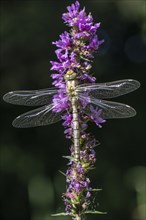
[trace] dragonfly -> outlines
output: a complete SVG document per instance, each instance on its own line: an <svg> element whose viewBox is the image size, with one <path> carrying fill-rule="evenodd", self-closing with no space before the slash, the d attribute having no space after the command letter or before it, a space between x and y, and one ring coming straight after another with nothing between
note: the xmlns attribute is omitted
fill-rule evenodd
<svg viewBox="0 0 146 220"><path fill-rule="evenodd" d="M110 99L124 95L133 91L139 88L140 84L137 80L129 79L120 80L111 82L101 83L93 83L77 84L76 76L72 76L75 74L67 74L66 77L66 94L71 105L71 109L73 117L73 128L74 150L75 158L79 159L80 146L79 139L80 137L78 115L81 110L88 116L91 118L92 114L90 106L97 108L102 110L100 116L104 119L123 118L127 118L132 117L136 115L135 109L128 105L122 103L110 101L105 99ZM47 125L57 122L61 120L63 115L66 110L55 112L54 110L57 104L52 102L54 95L59 93L60 89L55 87L38 90L29 90L15 91L9 92L3 96L4 101L12 104L28 106L42 106L35 109L27 112L19 116L14 120L12 124L14 127L21 128L33 127ZM82 102L86 102L86 106L82 108L83 109L78 108L79 103L84 103Z"/></svg>

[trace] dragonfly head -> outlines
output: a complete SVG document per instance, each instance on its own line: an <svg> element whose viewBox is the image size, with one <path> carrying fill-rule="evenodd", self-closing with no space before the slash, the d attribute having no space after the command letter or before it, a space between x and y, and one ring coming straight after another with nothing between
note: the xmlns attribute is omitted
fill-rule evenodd
<svg viewBox="0 0 146 220"><path fill-rule="evenodd" d="M72 70L68 70L65 75L64 78L67 80L74 80L76 78L77 74Z"/></svg>

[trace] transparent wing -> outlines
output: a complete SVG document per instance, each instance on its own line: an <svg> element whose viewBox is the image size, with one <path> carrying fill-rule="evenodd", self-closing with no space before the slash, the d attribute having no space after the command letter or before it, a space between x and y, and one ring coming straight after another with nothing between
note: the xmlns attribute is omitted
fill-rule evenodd
<svg viewBox="0 0 146 220"><path fill-rule="evenodd" d="M83 110L87 115L91 115L93 113L90 110L90 105L94 105L92 106L97 107L100 109L102 109L101 117L104 119L122 118L127 118L132 117L136 115L136 111L131 106L121 103L109 101L103 100L98 99L90 98L90 100L88 100L88 104L86 106ZM84 101L85 101L83 97L80 97L81 102Z"/></svg>
<svg viewBox="0 0 146 220"><path fill-rule="evenodd" d="M36 109L25 113L19 116L15 119L14 120L12 124L14 127L21 128L33 127L46 125L54 123L60 120L61 120L61 116L62 112L58 112L58 113L52 111L54 107L52 103L51 105L47 105Z"/></svg>
<svg viewBox="0 0 146 220"><path fill-rule="evenodd" d="M111 98L117 97L131 92L139 88L140 87L140 83L138 81L130 79L126 79L124 80L114 81L112 82L102 83L86 84L78 85L76 89L77 93L80 94L86 93L87 94L92 97L100 99Z"/></svg>
<svg viewBox="0 0 146 220"><path fill-rule="evenodd" d="M8 93L3 96L4 101L9 103L18 105L33 106L37 106L42 105L51 104L53 95L57 93L57 89L56 88L53 88L49 89L35 90L13 91Z"/></svg>

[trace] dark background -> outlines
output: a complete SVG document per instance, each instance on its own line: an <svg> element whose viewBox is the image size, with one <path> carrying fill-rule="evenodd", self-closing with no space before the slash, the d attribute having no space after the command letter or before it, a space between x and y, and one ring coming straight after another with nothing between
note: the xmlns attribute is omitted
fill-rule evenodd
<svg viewBox="0 0 146 220"><path fill-rule="evenodd" d="M61 18L63 12L66 12L66 6L75 1L56 0L40 1L42 0L32 1L1 1L0 23L1 42L0 57L1 58L0 87L1 92L0 123L0 220L51 220L56 218L50 216L51 213L62 212L64 208L61 198L61 194L65 191L65 178L57 171L62 169L65 173L67 161L61 157L69 154L69 150L70 142L65 139L61 122L49 126L27 129L17 129L12 127L11 123L14 118L22 113L32 109L28 107L14 106L3 102L2 97L8 91L28 89L37 89L51 87L50 66L49 60L56 60L54 51L56 47L50 42L58 40L60 34L67 29ZM127 78L133 78L139 80L141 84L141 88L134 93L115 99L116 101L123 102L132 106L137 110L137 116L129 119L115 120L110 120L104 125L102 129L97 128L94 124L90 123L90 130L102 144L96 148L97 157L96 170L90 173L91 185L95 187L99 187L104 190L97 195L94 204L99 211L108 211L108 214L103 216L88 216L87 219L114 220L144 220L146 209L146 189L145 185L146 175L145 161L146 125L146 75L146 1L140 0L120 0L115 1L81 0L81 6L86 6L86 12L92 12L95 22L101 22L101 27L98 33L99 37L105 39L105 43L95 56L95 61L93 66L93 70L98 82L112 81ZM58 219L71 219L67 217L58 217Z"/></svg>

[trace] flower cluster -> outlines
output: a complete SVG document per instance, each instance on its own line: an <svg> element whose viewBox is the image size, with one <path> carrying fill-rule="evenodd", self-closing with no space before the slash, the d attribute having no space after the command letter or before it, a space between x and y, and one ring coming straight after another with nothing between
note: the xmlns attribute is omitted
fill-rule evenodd
<svg viewBox="0 0 146 220"><path fill-rule="evenodd" d="M75 164L74 162L70 162L69 167L66 174L67 175L67 179L66 180L69 185L65 194L64 195L64 201L66 205L66 213L72 216L74 216L78 214L78 216L80 216L84 208L85 207L87 206L86 199L87 197L89 200L90 194L90 192L86 190L89 189L89 185L90 181L85 175L86 169L81 166L81 164Z"/></svg>
<svg viewBox="0 0 146 220"><path fill-rule="evenodd" d="M77 79L79 84L84 83L91 83L95 82L96 78L91 75L90 71L92 67L91 62L94 57L92 53L96 52L99 47L103 42L103 40L99 40L96 33L97 29L100 27L100 23L93 24L93 19L91 14L87 15L86 16L85 9L80 10L80 5L78 1L67 7L68 12L63 14L62 18L67 25L71 27L70 32L65 31L64 33L60 35L60 39L53 43L59 48L55 51L58 61L51 61L51 66L52 64L51 70L56 72L51 75L53 81L53 85L59 88L60 94L56 95L53 100L55 105L60 97L67 102L62 105L62 101L55 109L56 113L66 108L68 100L65 99L66 91L66 80L63 78L67 71L74 71L77 75Z"/></svg>
<svg viewBox="0 0 146 220"><path fill-rule="evenodd" d="M72 216L74 220L76 220L80 219L79 216L84 216L85 212L89 210L90 204L90 199L92 195L92 189L90 186L90 181L86 174L89 170L93 168L96 161L94 147L98 145L98 144L94 137L89 134L85 133L81 136L81 140L80 163L75 163L71 158L71 160L68 164L68 169L66 173L66 181L68 185L66 192L63 196L63 199L65 203L66 207L66 214ZM71 148L71 152L73 152L73 145Z"/></svg>
<svg viewBox="0 0 146 220"><path fill-rule="evenodd" d="M99 47L103 42L103 40L99 40L96 31L100 27L100 23L94 23L91 13L87 15L84 8L80 11L80 5L77 0L75 3L67 7L67 13L64 13L62 17L64 21L70 28L69 32L65 31L64 33L60 35L60 39L52 44L54 44L57 46L57 50L55 51L58 61L51 61L52 66L51 70L56 72L51 75L53 81L53 85L59 88L59 93L53 97L53 102L55 107L53 111L58 112L66 109L67 113L61 117L64 120L63 125L65 127L65 131L64 131L66 138L71 139L73 138L73 118L71 110L71 106L70 102L67 97L66 84L65 74L69 71L75 72L77 76L76 77L78 84L87 83L94 83L96 79L90 73L92 66L93 53L97 51ZM63 196L64 201L66 206L66 214L72 216L74 220L78 220L81 219L80 216L84 215L89 208L89 201L91 194L92 189L89 185L90 181L86 174L93 167L96 160L94 148L97 142L94 137L90 134L86 132L87 125L87 121L93 120L99 128L101 124L105 122L101 117L101 110L91 107L92 117L87 116L81 111L78 112L78 118L80 125L80 159L77 163L74 159L74 146L72 145L70 150L71 154L70 160L66 174L67 189ZM86 101L80 104L83 108L87 105Z"/></svg>

